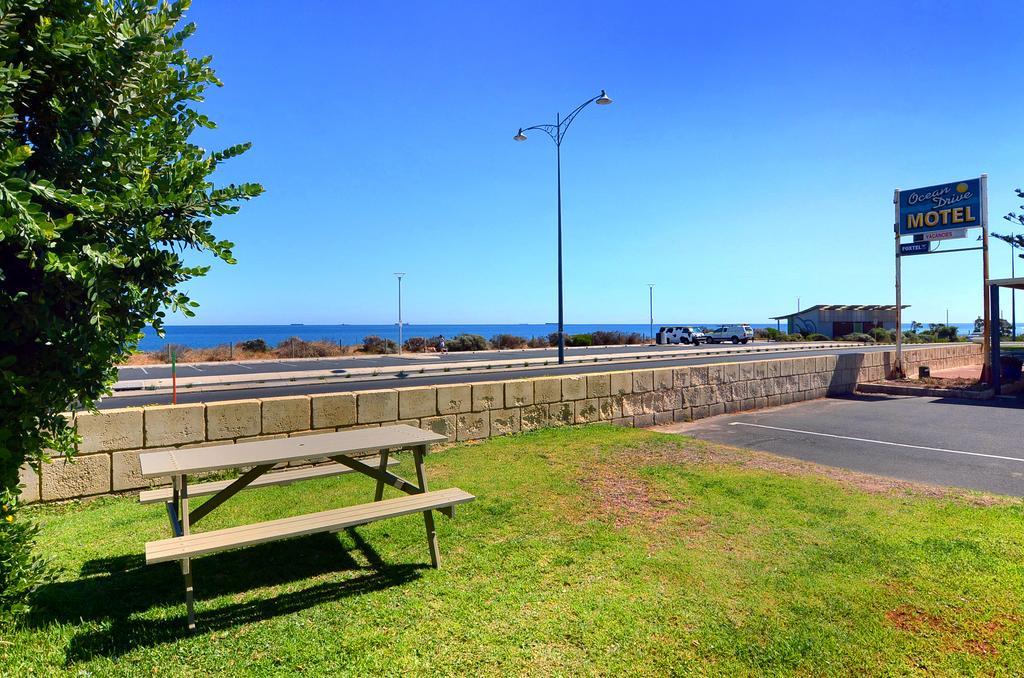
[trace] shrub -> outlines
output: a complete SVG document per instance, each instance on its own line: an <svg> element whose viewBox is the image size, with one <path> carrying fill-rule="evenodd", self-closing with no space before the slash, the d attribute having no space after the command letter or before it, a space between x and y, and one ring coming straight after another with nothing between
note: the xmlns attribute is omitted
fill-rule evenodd
<svg viewBox="0 0 1024 678"><path fill-rule="evenodd" d="M550 346L549 340L544 337L532 337L527 341L527 346L531 348L545 348Z"/></svg>
<svg viewBox="0 0 1024 678"><path fill-rule="evenodd" d="M895 331L886 329L881 327L876 327L871 329L868 333L876 342L881 342L886 343L895 341Z"/></svg>
<svg viewBox="0 0 1024 678"><path fill-rule="evenodd" d="M0 609L14 618L22 617L29 610L28 601L32 593L42 584L51 579L53 573L47 561L33 554L32 547L38 532L37 524L18 511L17 496L7 490L0 494ZM0 614L0 629L4 623Z"/></svg>
<svg viewBox="0 0 1024 678"><path fill-rule="evenodd" d="M554 347L558 346L559 342L559 336L558 332L553 332L548 335L548 341L550 346ZM567 345L570 337L566 334L566 343Z"/></svg>
<svg viewBox="0 0 1024 678"><path fill-rule="evenodd" d="M852 333L842 337L842 340L847 341L867 343L875 343L874 339L869 335L865 333Z"/></svg>
<svg viewBox="0 0 1024 678"><path fill-rule="evenodd" d="M403 350L416 353L426 351L428 344L428 339L421 337L411 337L404 342L403 346Z"/></svg>
<svg viewBox="0 0 1024 678"><path fill-rule="evenodd" d="M260 338L241 341L238 345L242 350L250 352L263 353L268 352L270 348L266 341Z"/></svg>
<svg viewBox="0 0 1024 678"><path fill-rule="evenodd" d="M326 339L315 341L307 341L297 337L292 337L279 343L274 352L275 356L283 358L302 358L335 356L343 351L335 342ZM395 343L390 341L390 348L394 351Z"/></svg>
<svg viewBox="0 0 1024 678"><path fill-rule="evenodd" d="M790 334L782 333L778 335L777 341L786 342L795 342L804 341L805 339L804 335L798 333Z"/></svg>
<svg viewBox="0 0 1024 678"><path fill-rule="evenodd" d="M829 337L820 333L811 333L804 336L805 341L813 341L811 342L820 341L830 341Z"/></svg>
<svg viewBox="0 0 1024 678"><path fill-rule="evenodd" d="M759 339L778 340L778 338L782 333L778 329L769 327L767 328L754 328L754 338Z"/></svg>
<svg viewBox="0 0 1024 678"><path fill-rule="evenodd" d="M453 338L447 342L449 351L478 351L487 350L489 347L488 341L479 335L463 333Z"/></svg>
<svg viewBox="0 0 1024 678"><path fill-rule="evenodd" d="M213 220L238 212L240 201L257 196L263 188L245 183L218 185L222 165L249 149L245 143L209 152L191 141L196 131L208 144L215 124L196 109L208 87L220 85L207 57L195 58L184 48L195 27L183 18L188 2L65 2L24 0L3 3L0 34L3 101L0 116L0 183L3 187L0 237L0 506L17 507L20 466L41 461L49 450L72 457L77 435L63 412L76 408L91 409L117 378L115 365L131 355L146 324L161 330L167 309L192 318L196 304L186 293L190 280L205 274L211 261L234 263L231 243L214 236ZM18 606L39 570L27 565L33 533L29 530L5 533L0 546L0 617Z"/></svg>
<svg viewBox="0 0 1024 678"><path fill-rule="evenodd" d="M959 341L958 332L959 328L955 326L945 325L944 324L939 326L935 329L935 333L938 338L943 341Z"/></svg>
<svg viewBox="0 0 1024 678"><path fill-rule="evenodd" d="M385 339L375 335L364 336L362 349L365 353L380 354L397 352L397 345L393 340Z"/></svg>
<svg viewBox="0 0 1024 678"><path fill-rule="evenodd" d="M498 334L491 338L490 344L493 348L505 350L522 348L527 345L527 340L522 337L510 334Z"/></svg>
<svg viewBox="0 0 1024 678"><path fill-rule="evenodd" d="M566 338L566 345L576 347L590 346L594 345L594 339L592 334L586 333L571 335Z"/></svg>

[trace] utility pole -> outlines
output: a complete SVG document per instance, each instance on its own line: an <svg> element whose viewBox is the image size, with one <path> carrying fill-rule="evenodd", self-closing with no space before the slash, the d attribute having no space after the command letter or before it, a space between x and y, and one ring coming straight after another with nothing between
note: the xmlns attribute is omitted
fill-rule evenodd
<svg viewBox="0 0 1024 678"><path fill-rule="evenodd" d="M402 278L406 273L394 273L398 281L398 355L401 357L403 345L402 308L402 298L401 294L402 284Z"/></svg>
<svg viewBox="0 0 1024 678"><path fill-rule="evenodd" d="M652 341L654 340L653 319L653 290L655 285L649 282L649 296L650 318L650 334Z"/></svg>

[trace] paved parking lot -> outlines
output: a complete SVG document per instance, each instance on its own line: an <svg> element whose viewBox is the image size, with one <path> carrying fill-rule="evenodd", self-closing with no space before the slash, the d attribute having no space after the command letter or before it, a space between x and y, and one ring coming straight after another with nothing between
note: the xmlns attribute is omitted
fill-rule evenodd
<svg viewBox="0 0 1024 678"><path fill-rule="evenodd" d="M943 398L852 396L818 400L765 410L716 417L689 424L664 427L703 439L858 471L919 482L1024 496L1024 402L1020 398L977 401Z"/></svg>

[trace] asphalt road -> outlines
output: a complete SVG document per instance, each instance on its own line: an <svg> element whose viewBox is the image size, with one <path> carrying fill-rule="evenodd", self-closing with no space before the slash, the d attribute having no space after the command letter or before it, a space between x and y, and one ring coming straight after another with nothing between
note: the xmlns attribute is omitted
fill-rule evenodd
<svg viewBox="0 0 1024 678"><path fill-rule="evenodd" d="M588 363L527 369L500 369L448 374L412 375L379 379L311 384L260 386L200 392L183 392L178 395L178 403L213 402L227 400L379 389L440 384L464 383L545 376L616 371L635 367L631 362ZM790 357L806 357L820 355L832 355L848 352L857 352L891 350L892 346L872 347L857 346L852 348L812 350L777 353L757 353L711 356L677 357L665 360L651 359L636 360L635 366L645 368L669 367ZM170 396L141 393L137 395L110 397L99 402L100 409L170 403Z"/></svg>
<svg viewBox="0 0 1024 678"><path fill-rule="evenodd" d="M177 365L178 378L259 373L290 372L304 370L341 370L360 368L406 366L417 368L433 364L447 364L471 361L494 360L512 360L528 358L557 358L557 349L516 350L475 352L452 352L444 355L428 354L369 356L359 356L313 359L286 359L255 362L229 362L194 365L186 363ZM583 356L612 355L642 351L655 352L659 351L674 352L696 348L680 345L631 345L621 346L579 347L566 349L566 356ZM119 380L124 381L164 378L171 378L171 367L164 365L149 366L126 366L118 368ZM763 340L744 346L762 348L768 345ZM731 347L732 343L700 347L721 349Z"/></svg>
<svg viewBox="0 0 1024 678"><path fill-rule="evenodd" d="M852 396L818 400L754 412L721 416L678 427L679 431L699 438L743 448L754 449L831 466L906 480L1024 497L1024 401L1018 398L984 401L912 397Z"/></svg>

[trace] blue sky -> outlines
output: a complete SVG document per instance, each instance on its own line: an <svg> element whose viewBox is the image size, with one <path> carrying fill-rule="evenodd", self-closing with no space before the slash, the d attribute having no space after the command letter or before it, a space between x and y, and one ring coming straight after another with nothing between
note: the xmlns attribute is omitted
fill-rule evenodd
<svg viewBox="0 0 1024 678"><path fill-rule="evenodd" d="M190 17L198 26L191 53L211 55L224 87L211 92L203 108L220 126L197 140L209 149L252 140L253 151L221 170L218 180L260 180L268 192L216 226L217 235L237 242L237 266L217 265L206 278L189 284L202 323L375 323L395 320L395 271L404 271L405 320L414 323L555 321L555 148L538 132L521 144L511 140L518 127L548 122L605 88L616 103L583 111L562 145L566 322L647 322L647 283L656 283L656 321L757 322L813 303L893 303L892 191L989 173L991 221L1003 231L1002 215L1018 206L1013 188L1024 185L1021 63L1024 4L1018 2L414 3L296 2L195 0ZM981 312L981 253L971 252L906 258L903 295L911 320L968 322ZM1010 274L1006 244L992 244L994 278Z"/></svg>

